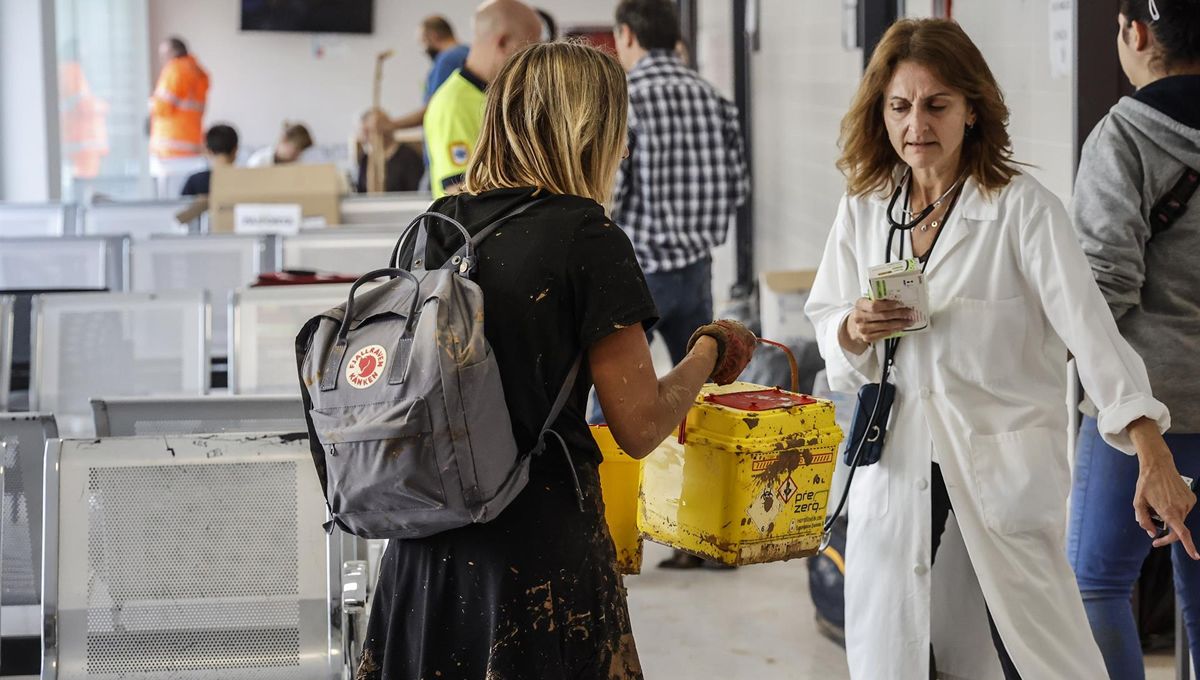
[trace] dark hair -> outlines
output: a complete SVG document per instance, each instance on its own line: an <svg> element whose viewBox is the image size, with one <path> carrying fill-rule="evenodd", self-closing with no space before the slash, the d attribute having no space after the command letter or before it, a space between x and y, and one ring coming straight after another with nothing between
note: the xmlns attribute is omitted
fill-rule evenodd
<svg viewBox="0 0 1200 680"><path fill-rule="evenodd" d="M176 57L180 57L188 55L188 49L185 42L177 36L170 36L165 40L169 45L172 52Z"/></svg>
<svg viewBox="0 0 1200 680"><path fill-rule="evenodd" d="M428 17L423 20L422 25L423 30L436 36L442 39L454 39L454 33L452 28L448 21L445 17L438 15L434 15Z"/></svg>
<svg viewBox="0 0 1200 680"><path fill-rule="evenodd" d="M1200 62L1200 0L1154 0L1160 17L1156 21L1150 13L1150 0L1120 0L1119 11L1129 22L1138 21L1145 23L1150 29L1161 49L1155 57L1166 68Z"/></svg>
<svg viewBox="0 0 1200 680"><path fill-rule="evenodd" d="M670 0L622 0L616 10L615 19L617 26L626 25L630 27L641 47L647 50L663 49L674 50L676 45L681 39L680 21L676 4Z"/></svg>
<svg viewBox="0 0 1200 680"><path fill-rule="evenodd" d="M910 60L930 70L946 85L962 93L975 116L975 123L970 133L965 135L962 150L962 168L988 193L1005 187L1019 171L1013 163L1011 142L1007 127L1009 112L1001 91L982 54L958 24L945 19L906 19L894 23L884 34L874 51L850 107L841 124L840 144L842 153L836 165L847 178L847 191L852 197L891 189L897 167L902 163L890 142L883 116L885 92L900 62Z"/></svg>
<svg viewBox="0 0 1200 680"><path fill-rule="evenodd" d="M557 40L559 34L556 22L552 15L542 9L535 10L541 19L544 28L547 34L547 40L551 42Z"/></svg>
<svg viewBox="0 0 1200 680"><path fill-rule="evenodd" d="M237 152L239 141L238 134L232 126L225 124L215 124L208 129L205 136L205 145L208 151L215 155L233 155Z"/></svg>

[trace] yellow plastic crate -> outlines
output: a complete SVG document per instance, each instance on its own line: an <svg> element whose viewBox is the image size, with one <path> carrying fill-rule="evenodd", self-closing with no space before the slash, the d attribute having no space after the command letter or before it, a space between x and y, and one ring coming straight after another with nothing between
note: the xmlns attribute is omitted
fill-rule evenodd
<svg viewBox="0 0 1200 680"><path fill-rule="evenodd" d="M744 565L810 556L816 552L820 543L837 449L843 435L834 418L832 402L742 382L726 386L706 385L687 417L684 446L673 437L643 461L637 525L645 538L729 565Z"/></svg>
<svg viewBox="0 0 1200 680"><path fill-rule="evenodd" d="M629 456L620 449L607 426L591 426L591 431L603 455L599 470L607 523L616 549L618 571L623 574L637 574L641 571L643 548L642 539L637 526L638 487L641 462Z"/></svg>

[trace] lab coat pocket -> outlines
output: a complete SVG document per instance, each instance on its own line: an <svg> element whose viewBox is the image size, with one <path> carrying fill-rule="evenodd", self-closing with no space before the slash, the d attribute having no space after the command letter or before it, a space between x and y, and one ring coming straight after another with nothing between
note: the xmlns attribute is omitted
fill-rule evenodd
<svg viewBox="0 0 1200 680"><path fill-rule="evenodd" d="M946 355L944 365L967 381L985 384L1010 384L1024 375L1023 348L1026 331L1025 297L1016 297L998 300L988 300L953 296L933 323L933 332L940 332L939 325L945 325Z"/></svg>
<svg viewBox="0 0 1200 680"><path fill-rule="evenodd" d="M974 488L985 526L1000 534L1013 534L1065 527L1066 499L1069 488L1066 433L1047 428L1034 428L993 435L972 435L970 440L971 482Z"/></svg>

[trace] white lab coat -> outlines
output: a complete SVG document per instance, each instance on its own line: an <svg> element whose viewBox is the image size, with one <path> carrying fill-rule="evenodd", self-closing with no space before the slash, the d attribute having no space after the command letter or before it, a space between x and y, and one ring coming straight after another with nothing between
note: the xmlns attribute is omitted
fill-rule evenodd
<svg viewBox="0 0 1200 680"><path fill-rule="evenodd" d="M931 310L931 329L902 338L893 372L897 393L882 461L858 471L851 491L846 569L846 637L851 674L856 680L927 679L930 643L931 460L939 461L974 575L1016 668L1026 680L1106 678L1107 674L1084 613L1081 597L1065 553L1066 499L1070 484L1067 451L1066 368L1068 349L1076 358L1084 387L1098 404L1100 429L1109 443L1131 454L1125 426L1142 415L1154 419L1164 431L1170 426L1167 409L1152 397L1143 362L1120 335L1092 275L1060 200L1031 178L1022 174L991 198L969 179L926 268ZM843 197L806 310L815 326L833 390L851 392L880 376L881 345L855 357L839 347L838 327L865 289L866 267L884 262L888 196ZM941 645L974 645L955 659L975 659L975 668L955 668L951 675L972 678L993 677L998 666L979 604L974 612L954 612L975 622ZM963 607L980 600L964 593ZM973 578L934 583L972 583Z"/></svg>

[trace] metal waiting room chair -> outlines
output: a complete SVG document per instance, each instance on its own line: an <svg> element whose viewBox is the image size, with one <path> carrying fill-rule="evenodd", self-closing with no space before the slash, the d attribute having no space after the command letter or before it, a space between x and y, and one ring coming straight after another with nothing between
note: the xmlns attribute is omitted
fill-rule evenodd
<svg viewBox="0 0 1200 680"><path fill-rule="evenodd" d="M344 533L325 534L326 507L305 436L260 433L54 440L46 447L46 491L43 680L134 678L141 680L339 680L348 677L358 638L341 634L362 624L353 617L362 610L362 561L343 549Z"/></svg>
<svg viewBox="0 0 1200 680"><path fill-rule="evenodd" d="M271 395L212 395L200 397L135 397L95 398L91 400L96 435L100 437L115 436L166 435L249 432L307 432L302 403L298 390L291 394Z"/></svg>
<svg viewBox="0 0 1200 680"><path fill-rule="evenodd" d="M40 615L41 587L43 488L43 458L46 441L58 436L55 420L51 414L21 412L17 413L0 413L0 444L5 445L2 469L8 483L4 490L0 521L0 634L5 640L37 638L41 633ZM36 658L22 661L36 662Z"/></svg>
<svg viewBox="0 0 1200 680"><path fill-rule="evenodd" d="M14 312L15 298L10 295L0 295L0 411L8 411L10 400L11 370L13 360L14 340Z"/></svg>
<svg viewBox="0 0 1200 680"><path fill-rule="evenodd" d="M34 338L30 372L30 409L55 413L61 431L74 436L89 436L92 432L91 398L98 396L202 395L208 391L208 305L204 291L191 292L47 294L33 299Z"/></svg>

